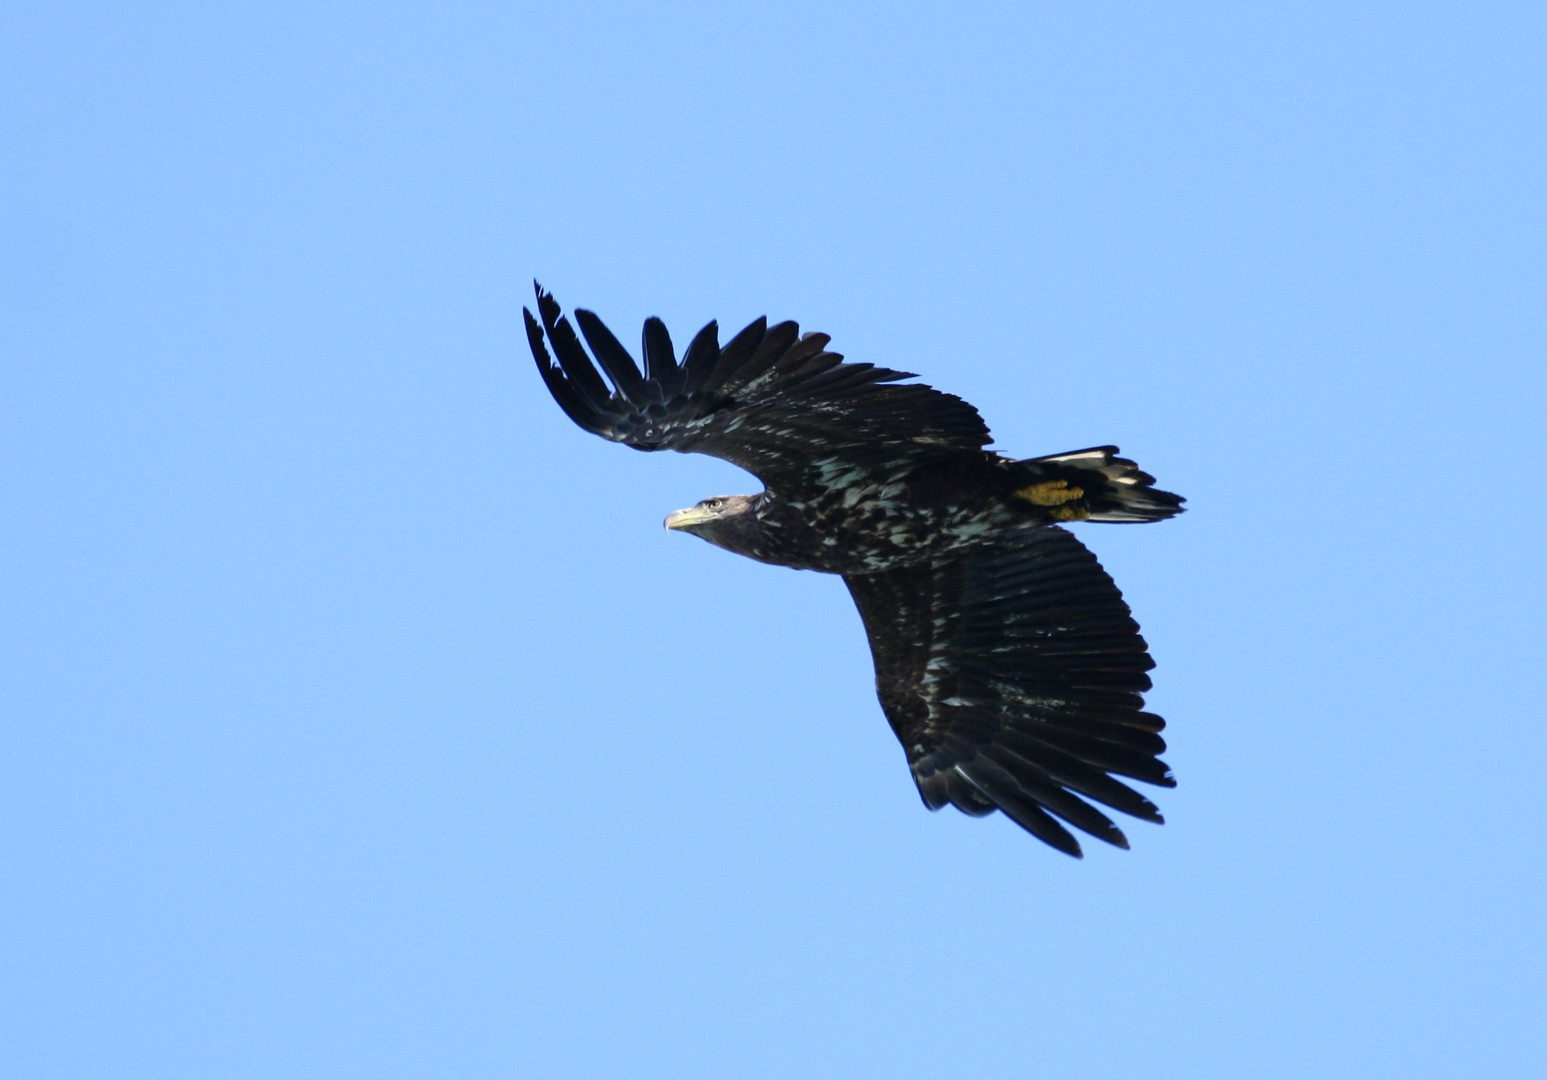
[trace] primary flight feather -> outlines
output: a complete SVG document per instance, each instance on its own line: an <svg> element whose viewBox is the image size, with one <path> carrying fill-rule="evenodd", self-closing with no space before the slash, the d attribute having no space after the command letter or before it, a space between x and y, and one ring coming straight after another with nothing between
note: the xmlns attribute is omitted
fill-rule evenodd
<svg viewBox="0 0 1547 1080"><path fill-rule="evenodd" d="M826 349L829 337L758 319L722 346L713 321L696 335L679 361L666 327L654 317L643 324L643 370L597 316L577 309L579 336L550 295L537 286L537 315L524 311L529 343L543 380L559 406L580 428L636 449L706 453L742 466L766 485L760 494L714 497L667 516L666 525L762 562L842 575L870 638L881 707L903 748L920 795L930 810L949 804L976 817L1000 810L1034 836L1073 856L1082 851L1065 824L1126 849L1125 835L1092 802L1156 823L1163 821L1155 805L1115 776L1171 787L1175 780L1161 760L1163 720L1142 709L1153 661L1120 592L1085 547L1058 522L1154 522L1179 514L1182 502L1109 446L1019 461L984 449L990 432L973 406L891 369L850 362Z"/></svg>

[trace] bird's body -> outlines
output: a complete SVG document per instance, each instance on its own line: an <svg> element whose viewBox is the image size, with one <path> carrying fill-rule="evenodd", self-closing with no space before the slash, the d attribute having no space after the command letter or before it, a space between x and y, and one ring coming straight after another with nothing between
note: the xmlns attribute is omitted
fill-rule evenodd
<svg viewBox="0 0 1547 1080"><path fill-rule="evenodd" d="M938 465L879 477L856 479L845 486L790 500L770 490L752 498L743 511L756 525L707 535L714 543L757 560L786 567L839 574L864 574L921 563L981 540L984 535L1013 526L1016 520L1031 517L1004 500L993 498L985 482L994 478L994 470L985 464L969 469ZM977 483L952 488L950 481L969 471Z"/></svg>
<svg viewBox="0 0 1547 1080"><path fill-rule="evenodd" d="M1123 834L1079 795L1157 822L1155 807L1110 774L1171 786L1170 772L1157 758L1163 721L1141 709L1152 661L1120 594L1087 550L1056 523L1072 521L1156 521L1180 512L1181 498L1151 487L1152 479L1108 447L1019 461L985 450L989 431L970 404L920 384L895 385L908 374L854 363L824 350L828 337L758 320L721 349L712 323L696 337L679 364L659 320L645 323L643 373L598 318L582 309L575 316L610 386L603 381L553 299L538 289L540 320L526 312L529 342L547 386L566 413L584 429L633 447L710 453L742 466L766 482L762 494L713 497L669 516L666 525L764 563L843 575L870 636L882 708L905 750L922 798L933 809L949 803L974 816L1000 810L1055 848L1079 855L1079 844L1050 814L1124 848Z"/></svg>
<svg viewBox="0 0 1547 1080"><path fill-rule="evenodd" d="M1099 475L1083 478L1083 485L1053 478L1060 470L1043 461L1020 462L982 451L922 464L904 462L873 472L831 470L817 489L788 498L770 489L735 507L757 524L705 537L734 552L774 565L846 575L871 573L934 561L1018 529L1088 518L1086 489L1107 481ZM1111 460L1104 449L1087 452Z"/></svg>

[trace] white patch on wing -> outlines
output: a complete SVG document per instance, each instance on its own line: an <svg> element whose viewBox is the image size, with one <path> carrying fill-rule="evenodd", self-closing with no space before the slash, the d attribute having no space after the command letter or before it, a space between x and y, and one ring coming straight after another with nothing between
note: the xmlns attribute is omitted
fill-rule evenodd
<svg viewBox="0 0 1547 1080"><path fill-rule="evenodd" d="M1103 449L1044 457L1038 460L1057 463L1088 460L1105 461L1108 456Z"/></svg>

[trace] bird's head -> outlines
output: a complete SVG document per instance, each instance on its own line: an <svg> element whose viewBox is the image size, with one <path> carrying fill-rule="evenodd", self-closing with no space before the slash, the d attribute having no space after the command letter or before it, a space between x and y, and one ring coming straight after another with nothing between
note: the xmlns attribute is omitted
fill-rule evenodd
<svg viewBox="0 0 1547 1080"><path fill-rule="evenodd" d="M689 508L675 511L667 516L664 523L666 529L682 531L696 535L717 546L747 555L749 543L760 529L756 512L757 497L748 495L731 495L707 498Z"/></svg>

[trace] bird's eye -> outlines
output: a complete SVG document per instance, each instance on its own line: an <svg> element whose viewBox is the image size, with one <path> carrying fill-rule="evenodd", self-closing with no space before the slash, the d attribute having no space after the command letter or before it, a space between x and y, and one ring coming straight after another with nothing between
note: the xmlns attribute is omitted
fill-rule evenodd
<svg viewBox="0 0 1547 1080"><path fill-rule="evenodd" d="M704 500L703 505L707 510L719 510L723 505L723 499L717 498L713 498Z"/></svg>

